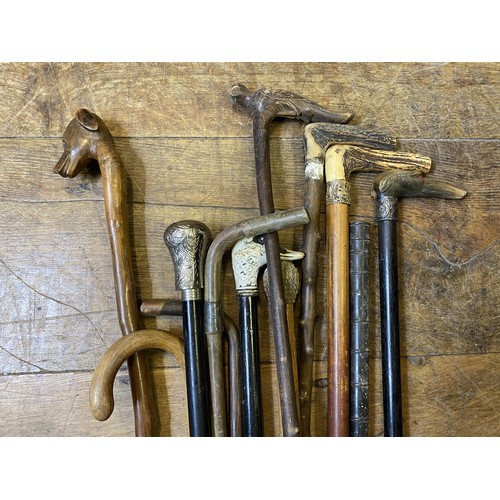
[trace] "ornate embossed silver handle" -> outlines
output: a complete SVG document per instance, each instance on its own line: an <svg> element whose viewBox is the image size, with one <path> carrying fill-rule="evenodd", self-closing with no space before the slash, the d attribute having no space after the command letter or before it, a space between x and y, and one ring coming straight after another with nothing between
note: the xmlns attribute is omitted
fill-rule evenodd
<svg viewBox="0 0 500 500"><path fill-rule="evenodd" d="M171 224L164 233L164 241L170 252L174 265L176 289L182 292L184 342L186 370L186 379L190 436L195 437L211 436L210 401L209 397L210 391L206 340L203 332L203 311L204 307L202 297L205 258L211 238L210 231L206 225L198 221L184 220Z"/></svg>

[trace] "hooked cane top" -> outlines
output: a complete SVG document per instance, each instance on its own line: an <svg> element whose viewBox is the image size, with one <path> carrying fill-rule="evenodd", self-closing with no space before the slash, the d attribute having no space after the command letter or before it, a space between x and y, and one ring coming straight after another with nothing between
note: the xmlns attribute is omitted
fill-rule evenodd
<svg viewBox="0 0 500 500"><path fill-rule="evenodd" d="M164 241L171 255L174 267L176 288L178 290L186 290L199 289L203 288L204 270L204 264L206 255L211 238L211 234L209 228L201 222L190 220L184 220L172 223L164 232Z"/></svg>
<svg viewBox="0 0 500 500"><path fill-rule="evenodd" d="M447 199L462 199L466 194L466 190L458 187L450 183L425 177L421 172L415 171L406 171L394 170L381 173L375 177L373 187L372 196L383 195L381 196L398 198L401 197L433 197Z"/></svg>

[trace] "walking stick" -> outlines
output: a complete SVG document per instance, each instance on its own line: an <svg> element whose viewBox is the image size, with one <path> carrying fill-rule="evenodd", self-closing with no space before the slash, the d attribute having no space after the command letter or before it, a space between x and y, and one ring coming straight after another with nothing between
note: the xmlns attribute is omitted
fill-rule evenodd
<svg viewBox="0 0 500 500"><path fill-rule="evenodd" d="M212 416L215 436L226 436L226 408L224 388L223 356L221 335L222 329L221 286L221 269L224 252L245 236L255 236L289 228L307 223L309 219L306 210L302 207L243 221L227 228L216 236L212 242L207 253L205 269L205 310L204 321L207 338L211 392Z"/></svg>
<svg viewBox="0 0 500 500"><path fill-rule="evenodd" d="M350 437L367 437L369 420L368 404L369 388L369 267L370 245L370 222L351 222L349 226L350 232Z"/></svg>
<svg viewBox="0 0 500 500"><path fill-rule="evenodd" d="M127 336L121 338L110 347L101 358L93 374L90 389L90 409L94 418L100 421L105 421L110 417L114 409L113 386L116 375L121 365L128 359L145 350L154 349L160 349L173 354L177 359L183 369L185 369L184 356L184 348L182 340L172 333L154 329L135 330Z"/></svg>
<svg viewBox="0 0 500 500"><path fill-rule="evenodd" d="M224 332L227 337L229 349L229 402L230 424L230 437L242 437L242 413L241 390L241 381L239 355L239 333L235 324L227 314L223 313ZM146 299L141 302L140 309L141 315L148 317L169 316L183 316L183 306L181 301L168 299Z"/></svg>
<svg viewBox="0 0 500 500"><path fill-rule="evenodd" d="M304 204L310 217L310 223L304 226L302 249L305 255L302 264L302 278L300 308L300 316L298 324L298 350L299 390L301 429L301 436L310 436L311 400L313 375L314 341L316 323L318 314L316 302L318 266L318 254L320 239L320 207L325 197L324 174L324 166L326 150L334 144L347 144L391 150L396 148L396 139L382 134L369 131L350 125L317 122L306 125L304 132L305 166L305 179Z"/></svg>
<svg viewBox="0 0 500 500"><path fill-rule="evenodd" d="M424 177L420 172L389 171L378 175L374 180L373 196L376 197L376 214L378 229L379 266L381 333L383 398L384 420L384 435L388 437L403 437L399 331L398 265L397 260L397 237L396 233L397 215L397 202L400 197L434 197L448 199L462 199L467 192L448 183Z"/></svg>
<svg viewBox="0 0 500 500"><path fill-rule="evenodd" d="M327 293L328 363L327 370L328 386L327 409L327 432L329 436L349 436L349 247L349 232L348 227L350 199L350 173L356 171L381 171L393 169L419 170L426 173L430 167L430 159L422 156L403 153L341 145L335 145L327 150L325 161L326 193L326 224L328 269L327 274Z"/></svg>
<svg viewBox="0 0 500 500"><path fill-rule="evenodd" d="M352 118L352 113L333 113L297 94L280 90L272 91L260 89L252 93L248 88L241 84L237 84L232 87L230 93L235 101L252 115L255 164L259 205L261 215L273 214L275 210L272 189L269 138L269 127L272 120L277 117L301 120L307 123L315 121L337 122L344 123ZM279 255L280 247L278 234L272 233L266 235L265 240L270 286L273 292L269 302L271 322L273 329L281 404L283 431L285 436L300 436L300 431L293 382L293 375L291 371L289 338L284 301L283 281Z"/></svg>
<svg viewBox="0 0 500 500"><path fill-rule="evenodd" d="M204 263L211 237L209 228L201 222L189 220L183 220L171 224L164 233L164 241L170 252L174 265L176 289L182 291L184 346L185 354L187 395L190 437L206 437L211 435L210 404L209 395L208 362L205 338L203 331L203 300L202 295L204 271Z"/></svg>
<svg viewBox="0 0 500 500"><path fill-rule="evenodd" d="M111 133L101 118L84 108L77 110L75 117L68 125L63 135L64 151L53 171L64 177L74 178L91 160L98 161L102 176L104 193L104 201L112 258L118 316L122 336L128 335L140 328L139 315L135 292L130 244L128 234L128 218L126 208L126 184L123 164L115 147ZM135 436L154 436L156 423L150 377L145 353L138 353L127 359L134 412Z"/></svg>
<svg viewBox="0 0 500 500"><path fill-rule="evenodd" d="M288 327L290 339L292 370L295 390L296 392L297 410L300 420L299 391L298 373L297 340L295 330L295 318L294 307L300 286L300 273L291 260L298 260L304 257L304 252L296 252L296 259L282 260L282 271L284 282L284 287L286 310ZM272 292L269 285L269 280L268 273L266 268L263 275L263 280L265 292L268 299Z"/></svg>
<svg viewBox="0 0 500 500"><path fill-rule="evenodd" d="M261 400L260 368L258 313L258 277L260 268L266 264L266 253L262 237L251 238L247 237L237 242L232 251L232 264L238 301L240 332L240 348L242 376L242 400L243 436L252 437L259 437L263 435ZM285 249L280 254L281 260L294 260L303 256L302 252L292 252Z"/></svg>

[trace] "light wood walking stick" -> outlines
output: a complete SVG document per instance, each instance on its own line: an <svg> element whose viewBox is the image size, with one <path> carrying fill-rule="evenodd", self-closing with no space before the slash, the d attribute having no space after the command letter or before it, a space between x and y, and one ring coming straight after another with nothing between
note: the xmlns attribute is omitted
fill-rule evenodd
<svg viewBox="0 0 500 500"><path fill-rule="evenodd" d="M327 409L327 435L336 437L349 436L349 277L349 207L351 202L350 189L350 174L356 171L383 171L393 169L418 170L426 173L430 168L430 161L427 157L399 152L394 152L342 145L334 145L327 150L325 162L326 194L327 277L328 364L327 369L328 386Z"/></svg>
<svg viewBox="0 0 500 500"><path fill-rule="evenodd" d="M101 170L104 193L104 203L111 250L119 324L123 337L140 329L139 313L134 283L126 201L126 182L123 164L115 147L111 133L101 118L86 109L82 108L77 111L75 117L68 125L63 135L64 151L60 159L54 168L54 172L64 177L74 177L93 160L97 161ZM133 403L136 436L154 436L156 432L157 419L154 411L153 398L146 354L141 352L127 359Z"/></svg>

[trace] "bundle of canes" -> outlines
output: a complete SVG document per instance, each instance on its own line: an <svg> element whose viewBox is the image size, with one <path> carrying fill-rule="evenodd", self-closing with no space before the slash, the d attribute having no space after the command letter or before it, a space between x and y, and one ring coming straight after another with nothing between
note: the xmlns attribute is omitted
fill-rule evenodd
<svg viewBox="0 0 500 500"><path fill-rule="evenodd" d="M229 386L229 402L230 426L229 433L231 437L242 437L242 414L240 361L239 354L239 334L237 326L227 314L223 313L224 333L227 338L229 350L229 368L228 372ZM184 308L183 301L174 299L144 299L140 305L140 311L142 316L147 317L158 317L165 316L182 317L184 313Z"/></svg>
<svg viewBox="0 0 500 500"><path fill-rule="evenodd" d="M266 253L262 237L247 237L236 243L232 250L232 264L238 302L240 334L240 345L242 384L242 426L243 436L250 437L259 437L263 435L260 372L259 336L258 319L258 278L260 269L266 264ZM293 252L283 248L280 254L280 258L285 261L295 260L303 257L302 252Z"/></svg>
<svg viewBox="0 0 500 500"><path fill-rule="evenodd" d="M346 123L353 117L353 113L333 113L299 95L281 90L272 91L260 89L252 93L247 87L241 84L236 84L231 89L230 93L235 102L252 115L255 164L260 213L264 215L271 214L275 211L272 188L269 137L269 125L274 118L284 118L301 120L307 123L316 121ZM265 242L270 285L273 291L270 301L270 309L276 355L283 429L285 436L300 436L300 429L290 360L290 347L284 300L283 281L279 254L280 246L277 233L266 234Z"/></svg>
<svg viewBox="0 0 500 500"><path fill-rule="evenodd" d="M226 416L226 405L224 385L224 364L222 342L221 274L222 259L226 250L232 247L238 241L244 237L251 237L270 233L305 224L310 220L304 207L283 211L242 221L225 229L216 236L210 246L207 254L205 266L205 289L204 293L205 307L204 321L207 340L211 393L212 416L214 435L222 437L227 435Z"/></svg>
<svg viewBox="0 0 500 500"><path fill-rule="evenodd" d="M384 426L384 435L388 437L399 437L403 436L400 354L397 244L396 226L397 222L397 200L402 197L433 197L447 199L461 199L466 195L466 191L449 183L424 177L420 172L388 171L375 177L372 194L376 199L376 215L378 230L380 304L382 372Z"/></svg>
<svg viewBox="0 0 500 500"><path fill-rule="evenodd" d="M327 436L349 437L349 272L349 207L351 202L350 189L350 176L352 172L359 171L375 172L394 169L415 170L426 172L430 169L430 162L427 157L401 152L394 152L347 145L334 145L328 149L325 157L326 197L327 274L327 300L328 360L327 372L328 384L327 409Z"/></svg>
<svg viewBox="0 0 500 500"><path fill-rule="evenodd" d="M172 224L165 230L164 241L171 255L174 267L176 289L181 291L182 295L184 345L185 351L186 381L190 437L206 437L211 435L210 400L207 350L203 328L203 294L204 263L211 237L209 228L201 222L189 220L182 220Z"/></svg>
<svg viewBox="0 0 500 500"><path fill-rule="evenodd" d="M74 177L93 160L98 162L102 175L104 192L104 203L112 257L118 318L122 335L126 336L140 329L139 313L135 292L130 244L128 234L128 218L126 208L126 184L123 165L115 146L111 133L101 118L86 109L82 108L76 111L75 117L68 125L63 135L64 151L53 171L64 177ZM155 436L157 419L154 409L152 392L146 354L141 352L127 359L133 403L136 436Z"/></svg>
<svg viewBox="0 0 500 500"><path fill-rule="evenodd" d="M374 132L350 125L318 122L306 125L304 132L305 166L305 179L304 204L310 217L310 223L304 226L302 249L305 255L302 264L302 278L300 308L300 315L298 325L298 353L301 436L310 436L311 402L313 371L315 329L318 315L317 300L318 253L320 240L320 208L325 197L324 172L325 155L328 148L335 144L346 144L388 150L396 149L396 139L387 135Z"/></svg>
<svg viewBox="0 0 500 500"><path fill-rule="evenodd" d="M295 315L294 308L300 286L300 275L299 271L292 262L292 260L298 260L304 257L304 252L295 252L295 259L282 260L282 271L283 275L287 320L290 339L291 353L291 359L294 385L296 392L297 409L300 419L300 412L298 388L299 388L298 377L297 339L295 332ZM272 292L269 283L269 276L266 268L263 275L263 280L265 292L268 299Z"/></svg>

